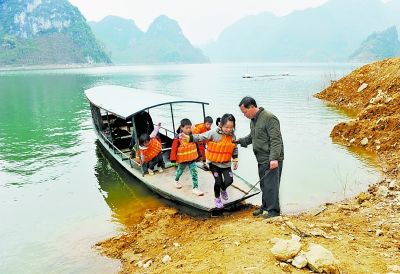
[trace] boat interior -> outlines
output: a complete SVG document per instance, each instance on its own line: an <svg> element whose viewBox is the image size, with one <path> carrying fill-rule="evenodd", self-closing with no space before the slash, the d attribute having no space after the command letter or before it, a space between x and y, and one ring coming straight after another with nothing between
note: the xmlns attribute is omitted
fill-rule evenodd
<svg viewBox="0 0 400 274"><path fill-rule="evenodd" d="M97 130L113 144L121 152L128 158L132 154L132 150L134 155L135 153L136 146L134 146L135 142L133 125L132 120L124 120L111 113L101 113L101 128L97 127ZM161 139L162 147L162 152L166 168L171 167L170 156L171 147L174 136L174 133L166 128L161 127L157 136ZM142 133L146 133L150 134L155 125L149 115L144 116L148 120L142 121L143 117L139 113L138 117L134 117L137 132L136 134L138 138ZM146 127L141 126L146 124Z"/></svg>

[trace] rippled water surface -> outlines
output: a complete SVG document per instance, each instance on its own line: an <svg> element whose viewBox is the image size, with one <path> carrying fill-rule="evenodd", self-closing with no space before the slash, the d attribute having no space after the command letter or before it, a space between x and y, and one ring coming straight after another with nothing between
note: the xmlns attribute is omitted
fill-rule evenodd
<svg viewBox="0 0 400 274"><path fill-rule="evenodd" d="M125 225L133 225L144 209L157 207L165 203L157 196L152 194L107 157L97 144L91 124L90 112L83 93L85 89L102 84L115 84L211 102L205 111L215 118L226 112L232 112L237 117L237 136L243 136L249 132L249 121L241 114L237 105L241 98L247 94L255 97L259 105L273 112L280 120L285 146L285 158L281 189L281 201L284 212L293 212L312 207L324 202L342 199L364 189L379 177L368 157L351 152L331 142L329 134L334 124L347 119L340 112L327 107L311 95L321 90L333 79L340 78L357 66L349 64L221 64L217 65L190 65L115 67L57 70L14 71L0 72L0 216L0 273L39 273L114 273L118 268L118 263L99 255L92 247L95 243L124 229ZM240 150L239 174L254 184L257 180L256 163L251 148ZM247 79L241 77L245 72L258 77ZM256 196L251 202L258 203L260 198Z"/></svg>

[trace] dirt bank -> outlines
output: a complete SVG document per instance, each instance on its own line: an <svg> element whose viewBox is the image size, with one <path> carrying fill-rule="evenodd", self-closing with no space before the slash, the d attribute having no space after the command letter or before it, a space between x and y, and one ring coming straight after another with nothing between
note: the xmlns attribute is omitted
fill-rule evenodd
<svg viewBox="0 0 400 274"><path fill-rule="evenodd" d="M330 250L339 261L342 273L398 273L396 266L400 266L400 190L398 177L400 172L399 159L400 132L399 130L400 58L364 66L337 82L316 96L336 105L357 111L357 116L354 120L337 125L332 132L333 140L348 146L357 146L376 153L387 175L386 179L369 188L368 192L362 193L357 197L340 203L327 205L319 210L294 216L286 216L267 220L253 217L251 213L255 208L248 207L234 213L228 213L223 217L214 219L206 218L194 218L178 213L175 209L165 208L145 212L137 224L127 228L124 234L107 240L96 245L100 252L107 256L121 260L122 266L121 273L209 273L309 273L307 269L300 270L288 264L280 264L274 257L270 250L273 238L290 238L292 233L302 237L301 242L306 250L309 243L317 243ZM365 89L363 83L369 84ZM361 85L364 89L358 92Z"/></svg>
<svg viewBox="0 0 400 274"><path fill-rule="evenodd" d="M316 95L316 97L324 100L331 104L344 108L356 113L356 118L348 122L344 122L336 125L332 131L331 136L335 142L352 147L361 147L366 150L376 154L384 172L389 176L399 176L400 172L400 57L370 64L357 69L347 76L335 82L329 87Z"/></svg>
<svg viewBox="0 0 400 274"><path fill-rule="evenodd" d="M399 205L393 196L381 199L372 194L360 197L359 202L355 200L333 205L328 205L326 210L318 215L310 214L303 214L296 216L288 216L273 221L251 217L251 208L217 219L198 219L181 215L172 209L162 209L146 212L140 222L135 226L129 228L125 234L98 244L101 252L110 257L120 259L123 266L122 273L189 273L280 273L284 271L292 273L309 273L305 270L299 270L291 266L280 266L270 251L272 238L290 238L291 233L297 233L292 230L293 225L303 233L311 235L302 239L304 247L309 243L318 243L330 250L339 261L343 273L387 273L389 265L400 265ZM152 259L152 264L147 268L138 267ZM165 255L170 256L171 261L166 264L162 262Z"/></svg>

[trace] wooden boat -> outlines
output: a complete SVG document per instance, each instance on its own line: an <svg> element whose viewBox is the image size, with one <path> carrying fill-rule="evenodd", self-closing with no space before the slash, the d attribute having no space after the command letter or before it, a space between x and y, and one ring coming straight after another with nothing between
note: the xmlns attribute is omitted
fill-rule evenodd
<svg viewBox="0 0 400 274"><path fill-rule="evenodd" d="M118 86L108 85L87 89L85 94L90 104L94 128L100 143L105 149L119 164L153 191L166 198L205 211L211 211L215 209L213 188L214 182L213 178L209 171L203 169L198 165L199 188L204 192L204 196L197 196L192 193L192 185L190 173L186 170L179 181L183 184L183 189L176 189L174 181L176 168L174 163L169 162L169 158L172 142L179 124L176 120L174 107L184 104L190 104L191 109L196 106L201 107L203 117L198 117L199 122L205 118L205 106L209 103L187 99L136 89ZM162 152L166 167L162 173L155 171L154 175L144 174L141 166L137 164L135 160L130 158L131 150L130 146L131 142L138 144L138 136L154 127L154 122L159 117L154 117L153 109L162 108L162 117L169 116L170 122L170 129L163 125L158 133L162 141ZM253 188L249 182L234 174L234 183L228 190L229 199L223 203L226 208L259 193L259 189Z"/></svg>

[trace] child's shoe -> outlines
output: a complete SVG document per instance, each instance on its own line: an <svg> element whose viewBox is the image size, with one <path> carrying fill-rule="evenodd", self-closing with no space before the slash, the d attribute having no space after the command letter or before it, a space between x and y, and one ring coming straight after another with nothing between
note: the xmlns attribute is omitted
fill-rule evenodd
<svg viewBox="0 0 400 274"><path fill-rule="evenodd" d="M150 175L154 175L154 171L152 169L148 169L149 176Z"/></svg>
<svg viewBox="0 0 400 274"><path fill-rule="evenodd" d="M162 173L163 172L163 168L161 167L159 167L158 170L158 172Z"/></svg>
<svg viewBox="0 0 400 274"><path fill-rule="evenodd" d="M177 189L181 189L182 188L182 184L181 184L177 181L175 181L176 187Z"/></svg>
<svg viewBox="0 0 400 274"><path fill-rule="evenodd" d="M220 197L216 198L215 199L215 204L216 208L221 209L224 207Z"/></svg>
<svg viewBox="0 0 400 274"><path fill-rule="evenodd" d="M229 196L228 198L228 194L227 191L225 191L221 190L221 196L223 200L228 200Z"/></svg>
<svg viewBox="0 0 400 274"><path fill-rule="evenodd" d="M198 196L203 196L204 194L204 192L203 192L197 188L193 188L193 191L192 189L193 194L197 195Z"/></svg>

